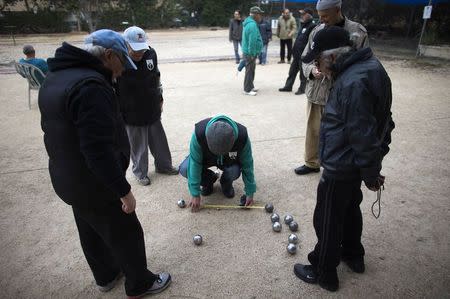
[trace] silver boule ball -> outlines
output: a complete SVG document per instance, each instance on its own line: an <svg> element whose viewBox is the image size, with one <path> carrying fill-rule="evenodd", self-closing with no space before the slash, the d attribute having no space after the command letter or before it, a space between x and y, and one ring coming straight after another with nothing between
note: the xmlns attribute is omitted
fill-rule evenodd
<svg viewBox="0 0 450 299"><path fill-rule="evenodd" d="M298 223L294 221L292 221L289 225L289 229L294 232L296 232L298 229Z"/></svg>
<svg viewBox="0 0 450 299"><path fill-rule="evenodd" d="M193 241L195 245L201 245L202 243L202 236L198 234L193 237Z"/></svg>
<svg viewBox="0 0 450 299"><path fill-rule="evenodd" d="M287 247L287 249L288 253L293 254L295 254L297 250L297 248L295 244L291 243L289 243Z"/></svg>
<svg viewBox="0 0 450 299"><path fill-rule="evenodd" d="M276 232L280 232L282 228L282 227L281 223L277 222L274 222L272 226L273 230Z"/></svg>
<svg viewBox="0 0 450 299"><path fill-rule="evenodd" d="M272 223L279 222L280 218L278 214L274 213L271 215L271 219Z"/></svg>
<svg viewBox="0 0 450 299"><path fill-rule="evenodd" d="M299 240L297 235L295 234L290 234L288 238L289 243L296 244L298 243L298 239Z"/></svg>
<svg viewBox="0 0 450 299"><path fill-rule="evenodd" d="M285 224L290 224L294 219L292 215L288 214L284 217L284 220Z"/></svg>
<svg viewBox="0 0 450 299"><path fill-rule="evenodd" d="M274 207L272 203L267 203L265 206L265 211L268 213L272 213L274 209Z"/></svg>
<svg viewBox="0 0 450 299"><path fill-rule="evenodd" d="M178 203L178 207L183 208L187 207L186 206L186 203L184 199L180 199L179 201L178 199L177 205Z"/></svg>

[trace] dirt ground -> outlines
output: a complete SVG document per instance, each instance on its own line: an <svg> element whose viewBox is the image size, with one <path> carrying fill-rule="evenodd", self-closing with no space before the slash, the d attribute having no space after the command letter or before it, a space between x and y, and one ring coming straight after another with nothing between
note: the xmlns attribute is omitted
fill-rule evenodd
<svg viewBox="0 0 450 299"><path fill-rule="evenodd" d="M255 83L261 90L256 98L241 95L243 74L237 77L233 61L167 63L185 60L183 54L187 51L191 60L205 60L231 57L232 46L227 42L226 31L206 32L156 32L149 35L163 62L160 66L165 93L163 121L172 152L174 165L178 165L187 154L189 139L196 121L215 114L224 113L247 126L252 141L258 190L255 198L258 204L272 202L281 216L290 212L299 223L300 246L297 254L291 257L285 250L289 231L285 225L281 233L272 232L269 215L260 210L203 210L195 215L175 205L179 198L188 199L187 182L180 176L171 177L155 174L152 162L150 168L151 187L138 186L129 171L127 175L138 202L137 213L144 229L149 268L155 272L166 270L172 274L173 283L169 289L154 298L304 298L317 297L350 298L450 298L450 204L449 197L450 134L450 74L448 62L419 62L378 51L393 83L393 116L396 123L391 151L383 163L383 173L386 177L386 189L382 197L382 216L376 221L369 209L377 196L363 187L364 200L361 206L364 219L363 241L366 251L366 274L354 274L344 265L339 265L340 290L333 295L316 286L303 283L292 273L294 262L306 262L306 256L316 242L312 221L316 190L320 174L303 177L296 176L292 170L302 162L305 128L305 96L277 92L286 78L289 66L276 64L277 42L272 42L270 50L270 63L263 67L257 66ZM48 174L46 153L43 144L36 92L32 92L32 109L28 111L26 81L13 72L7 62L19 58L21 44L30 41L48 57L64 36L19 36L20 45L14 47L7 37L0 37L0 107L0 287L3 298L123 298L125 294L122 284L105 295L97 290L91 273L82 253L71 209L54 195ZM239 199L225 200L217 187L215 194L207 198L206 203L235 204ZM192 236L198 232L204 237L204 245L197 247L192 244ZM235 183L236 194L241 196L243 186L241 179ZM69 40L76 44L81 42L81 36L69 36ZM185 51L176 45L187 45Z"/></svg>

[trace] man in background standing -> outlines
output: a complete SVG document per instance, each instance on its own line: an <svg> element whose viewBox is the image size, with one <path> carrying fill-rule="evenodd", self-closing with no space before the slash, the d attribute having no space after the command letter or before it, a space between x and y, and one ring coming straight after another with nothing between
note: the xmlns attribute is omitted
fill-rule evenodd
<svg viewBox="0 0 450 299"><path fill-rule="evenodd" d="M308 41L309 35L316 25L314 24L313 19L313 13L312 9L306 8L299 11L301 16L301 28L298 33L294 44L293 51L293 61L290 67L288 77L284 87L279 89L280 92L291 92L294 84L296 76L300 71L300 86L295 94L298 95L304 94L307 80L303 73L302 67L301 56Z"/></svg>
<svg viewBox="0 0 450 299"><path fill-rule="evenodd" d="M272 35L271 24L266 20L262 20L259 24L259 28L261 36L263 42L263 46L262 51L259 56L259 64L264 66L267 62L267 58L268 44L272 39Z"/></svg>
<svg viewBox="0 0 450 299"><path fill-rule="evenodd" d="M236 64L239 64L240 60L239 49L240 44L241 46L243 26L241 14L240 10L236 10L234 13L234 17L230 20L229 27L229 41L233 43Z"/></svg>
<svg viewBox="0 0 450 299"><path fill-rule="evenodd" d="M253 82L254 82L256 63L256 57L260 54L263 47L263 44L258 24L261 21L263 12L259 7L255 6L250 8L250 16L246 18L243 24L242 49L244 57L245 62L245 66L244 93L246 95L253 96L257 96L257 90L254 86Z"/></svg>
<svg viewBox="0 0 450 299"><path fill-rule="evenodd" d="M292 47L293 39L296 33L297 26L295 18L291 15L289 9L284 9L281 16L278 18L277 36L280 40L280 61L277 63L285 63L285 49L287 46L287 60L290 64L292 53Z"/></svg>

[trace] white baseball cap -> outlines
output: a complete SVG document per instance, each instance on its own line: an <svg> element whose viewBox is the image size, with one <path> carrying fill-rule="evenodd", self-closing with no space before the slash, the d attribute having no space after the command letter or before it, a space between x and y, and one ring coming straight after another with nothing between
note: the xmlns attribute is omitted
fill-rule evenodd
<svg viewBox="0 0 450 299"><path fill-rule="evenodd" d="M145 31L139 27L135 26L133 26L126 29L123 34L125 40L129 45L133 51L140 51L146 49L148 49L147 38Z"/></svg>

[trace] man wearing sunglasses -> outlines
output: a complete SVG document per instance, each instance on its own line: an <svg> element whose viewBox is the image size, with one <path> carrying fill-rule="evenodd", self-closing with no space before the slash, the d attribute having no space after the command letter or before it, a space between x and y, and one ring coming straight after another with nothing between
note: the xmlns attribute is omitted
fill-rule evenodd
<svg viewBox="0 0 450 299"><path fill-rule="evenodd" d="M127 44L129 55L138 69L127 69L118 80L117 89L121 112L126 125L131 151L131 159L133 163L132 170L139 184L144 185L150 185L150 180L148 174L148 148L154 158L156 172L169 175L177 175L179 171L172 166L172 159L166 135L161 122L161 118L163 99L156 51L147 45L147 37L144 30L135 26L127 28L124 32L124 37Z"/></svg>
<svg viewBox="0 0 450 299"><path fill-rule="evenodd" d="M129 144L112 84L126 68L137 68L129 57L125 41L121 35L111 30L103 29L92 33L86 39L83 49L65 43L56 50L54 58L48 59L49 73L40 90L38 102L41 114L41 126L44 133L44 142L49 158L49 170L52 184L56 193L61 199L72 207L83 251L100 291L106 292L112 289L123 274L125 277L125 290L127 295L133 297L162 292L171 282L170 273L155 274L147 269L147 263L143 230L135 212L136 202L125 174L129 164Z"/></svg>

